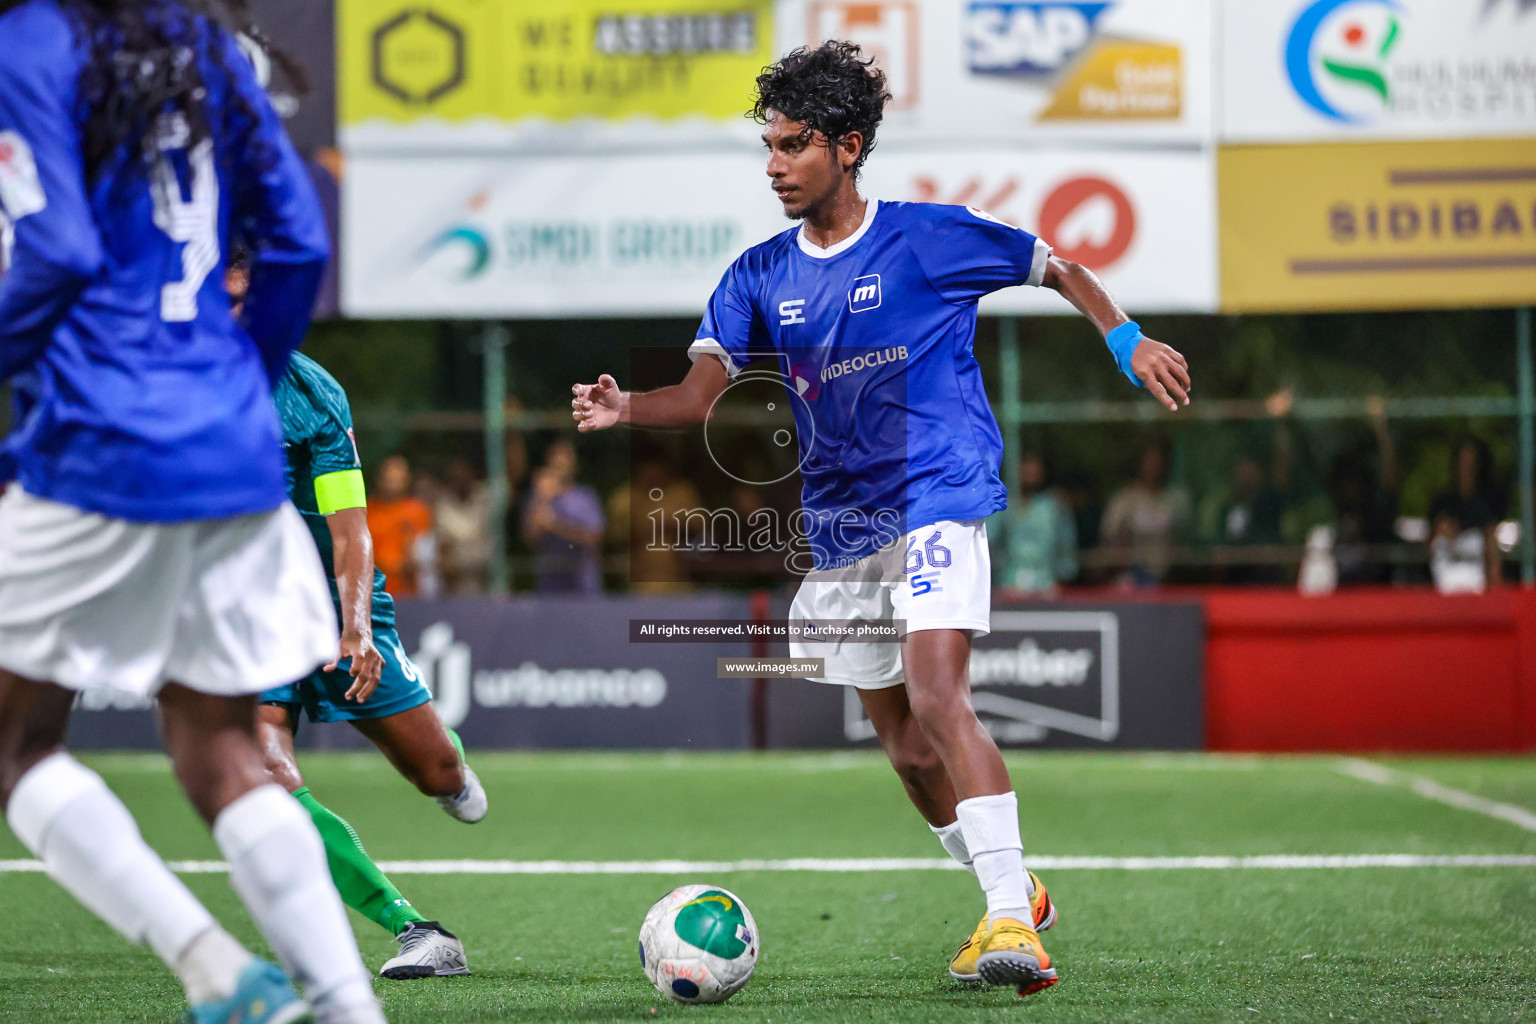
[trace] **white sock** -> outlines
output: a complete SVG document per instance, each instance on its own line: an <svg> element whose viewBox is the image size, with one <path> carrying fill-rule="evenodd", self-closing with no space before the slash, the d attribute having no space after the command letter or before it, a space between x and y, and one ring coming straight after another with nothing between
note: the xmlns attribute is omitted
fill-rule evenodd
<svg viewBox="0 0 1536 1024"><path fill-rule="evenodd" d="M337 1019L372 1019L367 1010L377 1013L378 1005L343 906L330 877L321 839L305 809L278 785L269 783L249 792L227 805L214 822L213 835L230 866L230 880L287 971L304 985L307 996L316 1009L357 1008L359 1015L348 1014Z"/></svg>
<svg viewBox="0 0 1536 1024"><path fill-rule="evenodd" d="M50 875L81 903L133 943L147 943L182 980L192 1004L230 996L250 954L224 932L210 914L146 843L129 812L98 776L62 751L43 759L24 775L13 791L6 815L13 832L46 866ZM201 958L191 970L183 965L184 954L203 936L220 934L229 941L218 946L233 971L202 968Z"/></svg>
<svg viewBox="0 0 1536 1024"><path fill-rule="evenodd" d="M977 877L986 895L988 914L991 919L1010 918L1032 925L1033 919L1030 907L1031 884L1023 864L1016 793L982 796L960 801L957 806L958 817Z"/></svg>
<svg viewBox="0 0 1536 1024"><path fill-rule="evenodd" d="M185 987L189 1003L194 1006L228 998L236 989L241 975L254 959L231 935L215 924L192 940L177 958L175 968Z"/></svg>
<svg viewBox="0 0 1536 1024"><path fill-rule="evenodd" d="M966 843L961 824L958 820L942 827L929 825L930 829L950 856L965 869L974 875L976 873Z"/></svg>

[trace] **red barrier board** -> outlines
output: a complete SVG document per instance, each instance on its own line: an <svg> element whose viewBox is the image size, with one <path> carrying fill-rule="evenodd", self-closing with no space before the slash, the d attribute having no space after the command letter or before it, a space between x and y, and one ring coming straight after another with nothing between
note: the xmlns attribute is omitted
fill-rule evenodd
<svg viewBox="0 0 1536 1024"><path fill-rule="evenodd" d="M1208 630L1206 673L1207 747L1212 750L1271 752L1353 751L1446 752L1522 751L1536 749L1536 593L1512 589L1478 596L1443 596L1430 592L1372 589L1311 598L1284 591L1208 591L1205 596Z"/></svg>

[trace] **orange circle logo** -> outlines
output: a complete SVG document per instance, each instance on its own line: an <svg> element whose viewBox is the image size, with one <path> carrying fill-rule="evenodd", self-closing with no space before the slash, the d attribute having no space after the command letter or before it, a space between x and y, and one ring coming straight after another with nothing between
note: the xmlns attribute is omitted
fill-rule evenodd
<svg viewBox="0 0 1536 1024"><path fill-rule="evenodd" d="M1105 179L1093 177L1071 179L1057 187L1043 203L1040 218L1040 236L1053 246L1056 256L1097 271L1108 268L1125 255L1135 237L1136 215L1130 200L1120 188ZM1109 201L1114 210L1114 222L1108 238L1101 242L1078 234L1070 245L1058 239L1061 229L1086 203L1101 197Z"/></svg>

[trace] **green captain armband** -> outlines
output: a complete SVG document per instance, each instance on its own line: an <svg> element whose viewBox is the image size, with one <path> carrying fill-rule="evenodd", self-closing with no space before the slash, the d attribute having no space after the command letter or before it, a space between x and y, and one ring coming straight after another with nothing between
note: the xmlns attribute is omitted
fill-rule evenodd
<svg viewBox="0 0 1536 1024"><path fill-rule="evenodd" d="M366 508L365 480L360 469L351 469L318 476L314 481L317 508L320 514L327 516L339 511L352 508Z"/></svg>

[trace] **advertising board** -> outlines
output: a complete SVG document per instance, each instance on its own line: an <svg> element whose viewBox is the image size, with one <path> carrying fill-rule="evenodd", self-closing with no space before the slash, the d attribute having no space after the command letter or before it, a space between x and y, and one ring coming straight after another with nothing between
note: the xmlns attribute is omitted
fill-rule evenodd
<svg viewBox="0 0 1536 1024"><path fill-rule="evenodd" d="M1503 140L1222 147L1219 157L1222 307L1231 312L1473 307L1536 302L1536 138Z"/></svg>
<svg viewBox="0 0 1536 1024"><path fill-rule="evenodd" d="M1029 146L1060 141L1197 145L1212 138L1212 0L790 0L779 5L780 51L837 38L859 43L886 72L893 98L881 131L892 147L948 140L979 140Z"/></svg>
<svg viewBox="0 0 1536 1024"><path fill-rule="evenodd" d="M1198 604L1151 603L1114 605L1038 604L993 607L991 633L975 641L970 666L974 705L986 728L1000 745L1049 748L1198 749L1203 745L1203 611ZM794 748L872 744L876 736L854 689L793 680L769 682L767 734L770 746Z"/></svg>
<svg viewBox="0 0 1536 1024"><path fill-rule="evenodd" d="M1331 140L1442 139L1536 135L1536 7L1524 0L1225 0L1220 9L1220 132L1223 142L1263 143Z"/></svg>
<svg viewBox="0 0 1536 1024"><path fill-rule="evenodd" d="M774 57L773 0L569 0L509 3L471 0L339 0L340 126L347 151L440 153L445 149L480 151L534 146L543 140L562 150L588 141L656 144L667 139L753 134L741 114L750 104L754 77Z"/></svg>
<svg viewBox="0 0 1536 1024"><path fill-rule="evenodd" d="M416 670L434 695L438 711L470 747L735 749L749 745L749 680L717 678L717 658L750 654L748 643L630 644L630 619L748 619L747 599L727 595L669 598L546 597L515 600L400 601L398 634ZM100 691L82 695L74 714L68 743L78 749L153 749L159 746L150 702ZM370 747L351 727L341 723L317 726L305 723L298 734L299 745L342 749Z"/></svg>
<svg viewBox="0 0 1536 1024"><path fill-rule="evenodd" d="M789 228L770 190L760 155L691 152L687 154L565 157L360 157L350 161L344 218L343 305L349 315L364 317L535 317L699 314L725 269L742 251ZM975 206L1048 238L1063 256L1093 268L1122 303L1136 312L1209 311L1216 307L1216 275L1213 171L1209 157L1198 152L1044 150L948 147L934 152L876 151L866 169L866 196ZM984 299L982 312L1074 313L1060 296L1038 289L1015 288Z"/></svg>
<svg viewBox="0 0 1536 1024"><path fill-rule="evenodd" d="M742 116L753 104L755 79L763 67L795 48L837 38L858 43L885 71L893 98L881 133L892 146L963 140L1028 146L1063 141L1200 145L1213 137L1211 0L704 0L580 0L498 3L476 0L339 0L342 137L350 153L559 152L753 143L756 128Z"/></svg>

